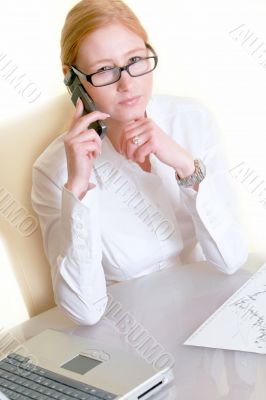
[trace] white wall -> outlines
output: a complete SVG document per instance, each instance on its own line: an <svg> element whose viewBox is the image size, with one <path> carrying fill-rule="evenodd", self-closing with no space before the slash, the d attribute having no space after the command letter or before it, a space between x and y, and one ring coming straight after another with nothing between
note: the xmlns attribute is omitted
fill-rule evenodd
<svg viewBox="0 0 266 400"><path fill-rule="evenodd" d="M228 160L237 194L243 223L252 251L264 251L265 243L264 227L266 226L266 183L265 158L266 114L265 110L266 90L266 5L264 0L166 0L159 2L152 0L128 0L127 2L139 16L150 35L151 42L159 54L159 65L155 75L155 92L172 94L199 98L209 107L216 117L220 126ZM60 31L67 11L78 1L68 0L10 0L1 4L0 23L0 120L13 119L20 114L29 112L65 91L61 70L59 54ZM8 78L5 74L4 66L7 62L16 72ZM16 82L10 83L15 76L23 75L23 85L15 88ZM1 271L1 280L5 272Z"/></svg>
<svg viewBox="0 0 266 400"><path fill-rule="evenodd" d="M264 251L266 242L264 232L266 224L266 170L265 165L266 139L266 114L265 110L266 98L266 4L264 0L167 0L160 2L131 0L127 3L133 7L150 33L151 40L160 57L160 63L156 75L155 91L199 98L211 109L219 123L224 142L229 165L232 170L233 181L239 201L242 219L249 241L251 251Z"/></svg>

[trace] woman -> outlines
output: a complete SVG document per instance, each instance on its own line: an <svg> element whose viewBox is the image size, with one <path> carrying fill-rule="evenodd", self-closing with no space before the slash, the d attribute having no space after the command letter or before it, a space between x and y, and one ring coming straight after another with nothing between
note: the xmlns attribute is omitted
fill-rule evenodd
<svg viewBox="0 0 266 400"><path fill-rule="evenodd" d="M67 15L61 38L61 56L64 75L71 69L77 74L86 90L95 102L97 110L82 117L83 104L78 100L73 121L67 132L56 139L45 151L34 164L32 198L33 206L40 219L46 253L52 268L52 277L56 303L78 324L94 324L102 317L107 303L106 286L112 283L138 277L168 267L207 259L227 274L233 273L245 262L247 255L245 240L238 223L228 182L228 172L219 148L215 123L207 110L197 100L164 96L152 96L152 72L156 67L158 59L148 40L147 34L132 11L121 0L82 0ZM88 126L98 120L103 120L107 126L107 135L103 140Z"/></svg>

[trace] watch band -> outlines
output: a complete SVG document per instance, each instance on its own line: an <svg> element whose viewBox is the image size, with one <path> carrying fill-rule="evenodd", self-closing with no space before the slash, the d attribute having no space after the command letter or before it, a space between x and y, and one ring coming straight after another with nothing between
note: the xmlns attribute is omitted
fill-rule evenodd
<svg viewBox="0 0 266 400"><path fill-rule="evenodd" d="M195 159L194 162L195 167L195 171L189 176L184 178L180 178L176 170L175 172L175 176L178 184L183 187L191 187L195 185L195 184L199 184L205 178L206 174L206 168L203 162L199 159Z"/></svg>

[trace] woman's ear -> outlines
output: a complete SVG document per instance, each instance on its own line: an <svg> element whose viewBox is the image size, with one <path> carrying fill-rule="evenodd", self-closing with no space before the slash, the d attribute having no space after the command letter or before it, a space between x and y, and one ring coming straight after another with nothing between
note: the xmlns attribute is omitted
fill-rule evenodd
<svg viewBox="0 0 266 400"><path fill-rule="evenodd" d="M68 65L63 65L62 70L64 75L66 75L66 74L68 71L70 69Z"/></svg>

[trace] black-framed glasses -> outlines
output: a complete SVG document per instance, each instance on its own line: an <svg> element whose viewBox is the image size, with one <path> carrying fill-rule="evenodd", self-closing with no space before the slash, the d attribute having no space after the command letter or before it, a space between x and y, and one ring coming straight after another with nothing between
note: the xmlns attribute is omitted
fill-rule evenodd
<svg viewBox="0 0 266 400"><path fill-rule="evenodd" d="M71 67L76 74L84 78L95 87L99 87L109 85L119 81L121 77L122 71L126 71L132 77L138 77L149 73L153 71L156 67L158 63L158 57L154 52L153 56L144 57L130 63L122 67L108 67L105 69L88 75L78 69L77 66L73 65Z"/></svg>

